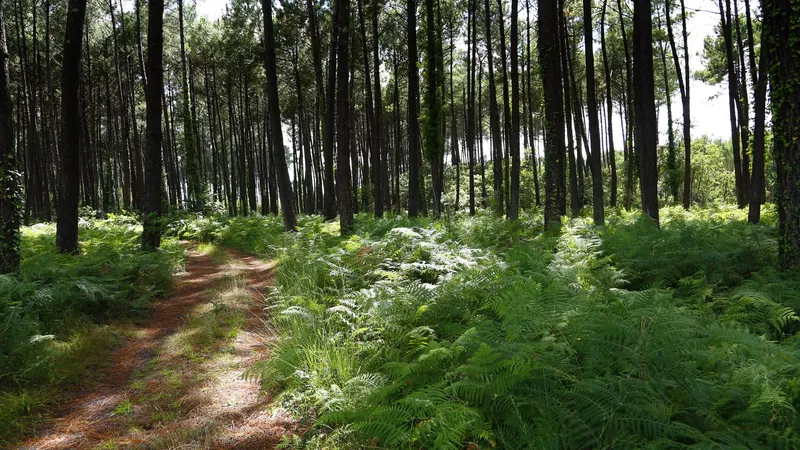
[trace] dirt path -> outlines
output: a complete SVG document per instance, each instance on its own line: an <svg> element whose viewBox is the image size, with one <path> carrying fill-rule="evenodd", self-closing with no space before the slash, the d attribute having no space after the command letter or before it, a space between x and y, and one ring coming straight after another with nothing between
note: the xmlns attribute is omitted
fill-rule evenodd
<svg viewBox="0 0 800 450"><path fill-rule="evenodd" d="M54 418L18 449L78 449L153 448L272 449L284 434L291 434L295 428L291 418L280 413L270 413L270 399L260 394L258 382L245 380L242 375L255 361L266 359L268 350L265 340L271 335L259 318L264 295L272 277L272 266L252 257L205 246L200 249L191 246L186 252L186 272L176 278L176 288L169 297L155 303L146 324L126 334L123 345L112 353L108 371L98 381L73 392L54 414Z"/></svg>

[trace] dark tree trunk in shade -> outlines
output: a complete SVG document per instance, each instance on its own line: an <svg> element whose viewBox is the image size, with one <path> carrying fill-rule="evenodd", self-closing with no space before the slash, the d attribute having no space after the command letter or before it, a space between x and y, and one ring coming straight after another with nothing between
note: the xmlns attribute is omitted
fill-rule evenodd
<svg viewBox="0 0 800 450"><path fill-rule="evenodd" d="M336 76L338 86L336 102L337 128L337 168L336 172L337 180L337 203L340 221L340 234L347 234L352 231L353 223L353 214L351 201L350 143L351 135L349 81L349 29L350 15L349 0L337 0L337 15L334 30L338 35L337 58L338 62Z"/></svg>
<svg viewBox="0 0 800 450"><path fill-rule="evenodd" d="M324 178L324 192L323 215L326 220L331 220L336 217L337 202L334 178L334 153L336 100L337 60L339 32L334 25L331 35L330 52L328 62L325 108L325 118L323 138ZM339 1L334 0L332 19L333 24L339 24L338 16L340 12ZM340 64L348 64L340 61Z"/></svg>
<svg viewBox="0 0 800 450"><path fill-rule="evenodd" d="M596 94L596 86L594 66L593 35L592 8L592 0L583 0L586 79L587 108L589 125L589 139L591 146L589 150L588 159L592 174L593 212L594 224L599 225L604 225L604 196L602 178L600 132Z"/></svg>
<svg viewBox="0 0 800 450"><path fill-rule="evenodd" d="M742 162L740 142L740 132L738 123L736 101L737 103L737 77L734 62L733 46L731 29L730 6L730 0L725 0L725 5L722 0L718 0L718 5L720 13L721 25L724 40L726 55L727 81L728 92L729 114L734 165L735 184L737 203L740 208L743 208L745 203L745 194L742 171Z"/></svg>
<svg viewBox="0 0 800 450"><path fill-rule="evenodd" d="M502 160L503 160L502 137L500 126L499 115L494 74L494 69L492 44L491 10L489 0L485 0L485 24L489 88L490 127L492 140L492 154L494 179L495 209L495 214L499 216L503 214L504 208L503 173Z"/></svg>
<svg viewBox="0 0 800 450"><path fill-rule="evenodd" d="M62 120L61 169L60 176L61 182L58 206L56 242L60 252L75 254L78 250L78 217L80 174L80 141L81 119L79 98L81 79L80 73L83 29L87 0L70 0L67 10L67 20L65 32L62 77Z"/></svg>
<svg viewBox="0 0 800 450"><path fill-rule="evenodd" d="M601 43L602 55L606 87L606 101L608 126L606 132L608 139L608 154L611 173L611 182L610 205L613 209L617 204L617 191L618 183L616 167L616 156L615 152L612 128L613 120L613 100L611 88L612 87L611 76L608 60L608 55L605 36L606 20L606 16L608 0L604 0L603 4L600 27L601 31Z"/></svg>
<svg viewBox="0 0 800 450"><path fill-rule="evenodd" d="M419 107L418 103L419 83L419 76L417 66L418 57L417 52L416 0L408 0L406 5L407 13L408 72L408 137L409 141L408 150L409 171L408 213L409 217L415 217L419 215L421 199L420 190L420 163L421 157L419 147Z"/></svg>
<svg viewBox="0 0 800 450"><path fill-rule="evenodd" d="M0 192L4 194L0 196L0 241L4 243L0 247L0 274L11 273L18 271L20 260L20 188L18 179L14 147L14 137L11 96L10 91L9 62L10 57L8 52L4 18L2 8L0 8Z"/></svg>
<svg viewBox="0 0 800 450"><path fill-rule="evenodd" d="M558 169L563 168L564 149L563 136L564 115L563 111L562 79L558 31L559 15L557 0L540 0L538 10L539 31L538 36L539 62L544 95L544 120L546 137L544 153L545 195L544 226L548 228L560 225L559 196L559 178L563 179L564 173Z"/></svg>
<svg viewBox="0 0 800 450"><path fill-rule="evenodd" d="M519 146L520 126L520 104L518 58L518 0L511 0L511 35L510 39L511 49L511 66L510 70L511 74L511 129L509 142L510 148L509 152L511 157L511 182L510 191L511 195L508 212L508 218L515 221L518 217L519 209L520 165L520 150Z"/></svg>
<svg viewBox="0 0 800 450"><path fill-rule="evenodd" d="M163 90L163 22L164 0L150 0L148 6L148 35L147 39L148 55L146 65L147 80L146 91L146 147L145 170L145 197L143 206L144 220L142 239L142 247L146 250L156 250L160 245L162 231L161 218L162 167L161 148L162 135L161 126L161 102Z"/></svg>
<svg viewBox="0 0 800 450"><path fill-rule="evenodd" d="M769 70L773 125L774 152L777 169L777 200L779 216L779 263L784 269L795 270L800 267L800 137L800 112L797 107L800 103L800 84L797 79L800 68L800 39L796 31L800 26L800 16L796 13L800 5L799 0L765 0L762 5L766 38L762 43L762 48L770 52Z"/></svg>
<svg viewBox="0 0 800 450"><path fill-rule="evenodd" d="M266 74L269 115L269 124L275 150L274 159L284 227L286 231L294 230L297 224L292 197L292 190L285 153L283 149L283 143L278 92L278 83L276 69L275 40L273 28L272 9L271 0L262 0L264 20L265 70Z"/></svg>
<svg viewBox="0 0 800 450"><path fill-rule="evenodd" d="M559 19L561 25L560 32L560 55L563 75L562 79L563 83L564 115L566 126L567 145L566 150L567 155L571 216L578 217L583 203L581 199L583 191L582 177L578 177L579 168L576 167L575 144L576 140L572 137L578 133L579 124L577 102L572 102L570 97L579 95L574 91L570 89L570 74L569 43L567 37L566 17L563 13L565 3L561 0L559 8L562 12ZM561 192L560 199L565 200L565 190L559 186ZM577 139L578 149L580 155L580 136ZM575 128L573 133L573 118ZM564 172L559 169L559 174Z"/></svg>
<svg viewBox="0 0 800 450"><path fill-rule="evenodd" d="M657 152L658 134L655 104L652 25L650 0L634 0L633 66L634 82L635 127L639 151L639 163L641 198L643 212L651 217L658 227L659 219L657 185L658 181L657 160Z"/></svg>
<svg viewBox="0 0 800 450"><path fill-rule="evenodd" d="M760 222L761 205L764 200L762 196L765 183L765 133L766 103L769 69L773 52L768 50L762 52L759 59L754 101L755 115L755 122L754 131L751 188L749 194L749 202L748 221L754 224ZM767 42L769 36L765 33L766 27L762 27L761 42Z"/></svg>

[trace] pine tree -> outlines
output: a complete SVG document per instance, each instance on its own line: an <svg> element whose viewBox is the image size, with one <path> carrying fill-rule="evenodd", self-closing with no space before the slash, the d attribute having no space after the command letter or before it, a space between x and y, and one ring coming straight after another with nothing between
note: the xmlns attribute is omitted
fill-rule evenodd
<svg viewBox="0 0 800 450"><path fill-rule="evenodd" d="M78 249L78 217L81 155L80 142L81 119L79 105L80 75L83 29L87 0L69 0L64 45L64 53L62 75L62 111L61 180L60 195L58 205L56 243L60 251L66 253L76 253Z"/></svg>
<svg viewBox="0 0 800 450"><path fill-rule="evenodd" d="M145 170L145 197L143 205L144 221L142 239L142 247L146 250L153 250L160 247L162 228L161 220L162 206L161 196L162 184L162 166L161 147L162 143L161 114L161 107L163 92L163 22L164 0L150 0L148 4L148 25L146 74L147 72L146 97L146 147Z"/></svg>
<svg viewBox="0 0 800 450"><path fill-rule="evenodd" d="M9 59L3 11L3 1L0 0L0 243L0 274L16 272L19 268L20 258L20 202L19 198L20 190L16 167L11 95L10 94Z"/></svg>

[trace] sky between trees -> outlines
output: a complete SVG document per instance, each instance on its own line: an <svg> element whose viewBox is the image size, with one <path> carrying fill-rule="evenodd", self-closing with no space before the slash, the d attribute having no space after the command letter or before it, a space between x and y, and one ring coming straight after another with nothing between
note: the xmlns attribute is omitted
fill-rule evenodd
<svg viewBox="0 0 800 450"><path fill-rule="evenodd" d="M726 95L718 95L726 92L724 83L714 86L693 78L692 83L691 109L693 136L698 137L703 135L726 140L730 139L730 127ZM688 19L690 58L690 65L692 72L701 68L703 64L702 54L704 38L712 34L715 26L719 23L719 13L715 10L716 4L710 0L686 0L686 8L694 14ZM196 0L198 15L207 17L210 21L217 20L224 12L229 0ZM667 123L666 106L660 106L659 111L659 144L667 145ZM618 117L614 117L614 142L622 142L621 127ZM680 94L676 91L673 96L674 105L680 103ZM599 35L595 33L595 46L599 49ZM675 120L677 130L681 121L678 113ZM533 3L531 8L537 7ZM281 6L276 4L276 9Z"/></svg>

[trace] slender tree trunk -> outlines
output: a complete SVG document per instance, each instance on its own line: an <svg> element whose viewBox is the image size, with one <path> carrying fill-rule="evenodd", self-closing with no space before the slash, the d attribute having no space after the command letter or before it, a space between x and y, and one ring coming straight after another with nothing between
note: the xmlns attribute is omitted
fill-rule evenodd
<svg viewBox="0 0 800 450"><path fill-rule="evenodd" d="M526 53L527 79L527 93L528 113L527 117L529 130L531 135L530 145L531 151L531 160L534 184L535 203L537 207L541 205L538 166L536 151L533 138L534 132L533 112L534 108L532 82L531 77L534 70L531 57L531 38L532 30L530 22L530 1L526 0L526 41L527 46Z"/></svg>
<svg viewBox="0 0 800 450"><path fill-rule="evenodd" d="M583 0L586 76L587 103L591 152L588 156L592 175L593 205L594 221L596 225L604 225L604 197L602 177L601 156L600 133L596 95L596 85L594 69L592 6L592 0Z"/></svg>
<svg viewBox="0 0 800 450"><path fill-rule="evenodd" d="M328 64L326 100L325 124L323 136L324 178L324 196L323 215L326 220L331 220L336 217L337 206L334 179L334 154L335 122L337 66L338 40L339 34L335 27L331 33L330 52ZM332 23L339 24L338 16L340 12L340 1L334 1ZM347 62L338 61L346 66Z"/></svg>
<svg viewBox="0 0 800 450"><path fill-rule="evenodd" d="M627 120L625 121L627 138L625 142L628 155L626 169L626 190L624 203L625 209L629 211L631 207L635 174L634 169L635 155L637 151L635 147L639 146L638 139L634 137L635 108L634 105L634 85L632 67L631 54L629 50L627 35L622 6L622 0L617 0L617 5L620 24L620 30L623 43L623 49L625 56L626 64L625 83L626 87L625 96L625 108Z"/></svg>
<svg viewBox="0 0 800 450"><path fill-rule="evenodd" d="M672 56L677 76L678 83L682 104L684 151L684 168L683 191L682 203L685 209L690 208L691 198L691 128L690 105L690 77L688 43L688 32L686 28L686 12L684 0L681 0L681 8L683 32L684 56L684 66L682 71L674 36L670 7L671 2L665 2L668 38L672 52Z"/></svg>
<svg viewBox="0 0 800 450"><path fill-rule="evenodd" d="M19 197L20 189L15 158L14 143L13 115L10 88L9 57L2 4L0 6L0 191L4 195L0 195L0 241L4 244L0 245L0 274L13 273L19 269L20 259L20 201Z"/></svg>
<svg viewBox="0 0 800 450"><path fill-rule="evenodd" d="M538 40L540 70L544 94L545 117L545 130L546 134L544 155L545 185L545 202L544 221L545 229L560 225L559 194L559 178L563 178L563 162L564 152L563 127L564 123L561 67L558 31L559 17L558 0L540 0L538 10L539 29Z"/></svg>
<svg viewBox="0 0 800 450"><path fill-rule="evenodd" d="M70 0L67 10L67 22L65 30L64 51L62 75L62 151L60 198L58 204L56 243L62 253L76 253L78 249L78 219L80 172L80 139L81 121L79 97L81 80L80 73L83 29L87 0Z"/></svg>
<svg viewBox="0 0 800 450"><path fill-rule="evenodd" d="M722 30L725 44L728 84L729 115L732 139L731 138L733 152L735 180L737 203L740 208L743 208L745 204L745 195L742 171L742 164L739 129L737 117L737 76L735 70L734 63L733 46L730 20L730 0L725 0L725 5L722 0L718 0Z"/></svg>
<svg viewBox="0 0 800 450"><path fill-rule="evenodd" d="M755 116L753 151L753 165L749 203L748 222L755 224L760 221L761 207L765 182L765 125L768 70L772 64L773 52L769 47L768 26L762 27L761 42L764 50L760 54L754 100Z"/></svg>
<svg viewBox="0 0 800 450"><path fill-rule="evenodd" d="M634 7L634 23L633 46L634 66L632 71L635 75L634 86L634 94L636 129L639 153L640 186L643 212L651 217L658 227L659 219L657 185L658 181L657 162L657 150L658 134L655 103L655 89L654 80L651 5L650 0L635 0Z"/></svg>
<svg viewBox="0 0 800 450"><path fill-rule="evenodd" d="M344 235L352 232L353 222L353 216L350 193L351 189L349 152L350 154L349 142L351 129L350 124L349 73L349 23L350 19L349 0L336 0L336 20L333 32L338 34L337 43L337 56L338 64L336 74L338 88L336 100L337 126L337 203L340 221L340 233ZM277 104L277 89L275 90L275 100Z"/></svg>
<svg viewBox="0 0 800 450"><path fill-rule="evenodd" d="M512 101L510 145L511 165L511 195L508 216L509 220L517 220L519 211L520 159L519 137L520 135L520 108L518 58L518 0L511 0L511 36L510 40L511 46L511 103Z"/></svg>
<svg viewBox="0 0 800 450"><path fill-rule="evenodd" d="M191 112L192 104L194 100L190 95L189 82L189 74L187 68L187 59L185 43L184 20L184 0L178 0L179 24L180 52L182 74L181 77L183 97L183 137L184 149L187 167L187 177L189 205L189 209L193 211L203 211L205 204L204 193L201 178L195 139L195 124Z"/></svg>
<svg viewBox="0 0 800 450"><path fill-rule="evenodd" d="M162 229L161 218L161 195L162 183L161 172L162 168L161 159L161 99L163 91L163 22L164 0L149 0L148 9L148 57L146 65L147 79L146 91L147 129L146 139L147 147L145 170L145 200L143 205L144 223L142 238L142 247L146 250L157 249L160 245Z"/></svg>
<svg viewBox="0 0 800 450"><path fill-rule="evenodd" d="M491 13L489 0L485 0L485 16L487 57L489 85L490 108L490 124L492 139L492 152L494 181L495 207L495 214L499 216L503 214L504 208L503 173L503 164L502 166L503 155L497 98L494 74L494 69L492 43Z"/></svg>
<svg viewBox="0 0 800 450"><path fill-rule="evenodd" d="M560 55L562 67L563 81L564 116L567 130L567 145L566 149L567 155L571 214L574 218L580 215L584 186L582 180L582 170L576 167L575 144L573 137L573 129L572 120L574 118L575 134L577 134L579 126L577 100L574 104L575 110L571 101L571 95L578 96L577 89L571 92L570 85L570 68L568 51L569 45L567 38L567 28L563 1L561 1L561 13L559 18L561 26L560 30ZM578 154L580 154L580 139L577 138ZM578 176L579 170L581 174L580 183ZM566 195L562 188L558 188L563 192L562 196ZM560 169L558 173L564 173Z"/></svg>
<svg viewBox="0 0 800 450"><path fill-rule="evenodd" d="M797 107L800 103L800 85L797 81L800 63L797 56L800 52L800 43L796 31L800 26L800 17L796 13L799 6L797 0L765 0L762 5L766 38L762 43L762 59L767 51L770 52L770 86L773 121L774 152L778 174L777 181L777 199L779 214L779 263L784 269L793 270L800 267L800 138L798 140L800 117Z"/></svg>
<svg viewBox="0 0 800 450"><path fill-rule="evenodd" d="M613 122L613 101L611 85L611 75L608 62L608 55L605 36L606 22L606 15L608 0L604 0L600 27L601 31L601 45L604 71L606 86L606 99L608 126L606 131L608 138L608 151L611 174L611 182L610 205L613 208L617 206L617 189L618 183L616 167L616 156L614 146L612 126Z"/></svg>
<svg viewBox="0 0 800 450"><path fill-rule="evenodd" d="M420 178L419 125L418 103L419 83L419 76L417 66L418 59L417 50L416 9L416 0L408 0L406 5L407 13L408 68L408 131L409 143L408 147L409 173L408 213L409 217L417 217L419 213L421 200L420 189Z"/></svg>
<svg viewBox="0 0 800 450"><path fill-rule="evenodd" d="M262 0L264 19L265 71L266 72L270 130L276 151L274 156L275 168L277 177L284 228L287 232L295 229L297 223L292 198L291 184L285 154L283 150L283 143L278 92L278 83L276 71L275 40L273 28L272 9L271 0Z"/></svg>

